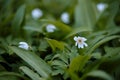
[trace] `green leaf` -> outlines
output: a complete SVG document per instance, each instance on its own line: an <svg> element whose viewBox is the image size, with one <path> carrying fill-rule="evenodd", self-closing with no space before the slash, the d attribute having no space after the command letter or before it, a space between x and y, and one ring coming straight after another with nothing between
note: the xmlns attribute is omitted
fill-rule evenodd
<svg viewBox="0 0 120 80"><path fill-rule="evenodd" d="M97 14L97 10L95 6L96 6L94 2L93 4L93 1L89 0L78 0L78 3L75 9L75 26L79 27L80 26L86 26L92 28L94 25L96 21L98 15Z"/></svg>
<svg viewBox="0 0 120 80"><path fill-rule="evenodd" d="M107 31L105 30L101 30L103 31L99 31L91 33L88 37L87 35L88 38L92 38L96 37L97 38L102 35L106 36L103 34L107 34Z"/></svg>
<svg viewBox="0 0 120 80"><path fill-rule="evenodd" d="M18 78L21 78L25 80L29 80L29 79L17 73L13 72L0 72L0 80L15 80L13 79L17 80L15 79L19 80ZM15 77L16 77L17 78L15 78Z"/></svg>
<svg viewBox="0 0 120 80"><path fill-rule="evenodd" d="M68 72L70 76L71 80L80 80L79 76L77 75L73 72L72 72L69 70Z"/></svg>
<svg viewBox="0 0 120 80"><path fill-rule="evenodd" d="M38 56L32 52L24 50L25 49L18 48L14 46L10 46L9 48L13 51L26 62L32 67L43 77L48 78L50 73L51 73L51 69L49 65L43 60Z"/></svg>
<svg viewBox="0 0 120 80"><path fill-rule="evenodd" d="M63 61L64 63L69 64L68 61L69 56L68 53L61 53L59 54L55 54L57 55L53 56L52 60L56 59L56 57L59 61L59 59Z"/></svg>
<svg viewBox="0 0 120 80"><path fill-rule="evenodd" d="M100 59L102 56L102 54L98 52L94 53L93 52L92 56L97 59Z"/></svg>
<svg viewBox="0 0 120 80"><path fill-rule="evenodd" d="M43 26L40 26L43 24L37 21L31 20L29 21L28 21L24 27L24 29L29 31L40 32L41 34Z"/></svg>
<svg viewBox="0 0 120 80"><path fill-rule="evenodd" d="M12 22L12 28L13 34L17 36L19 33L20 35L21 25L24 19L25 11L26 6L24 5L23 5L19 7L16 13Z"/></svg>
<svg viewBox="0 0 120 80"><path fill-rule="evenodd" d="M48 24L53 24L59 29L65 33L68 33L72 30L69 26L62 23L58 21L46 20L40 20L41 22L50 23Z"/></svg>
<svg viewBox="0 0 120 80"><path fill-rule="evenodd" d="M52 76L58 75L59 74L63 74L64 73L63 69L57 69L59 70L55 70L52 72Z"/></svg>
<svg viewBox="0 0 120 80"><path fill-rule="evenodd" d="M27 30L38 32L42 32L41 27L31 26L26 25L25 27L24 25L24 29Z"/></svg>
<svg viewBox="0 0 120 80"><path fill-rule="evenodd" d="M92 31L91 28L87 27L81 27L77 28L74 28L65 38L65 39L70 37L76 34L81 32Z"/></svg>
<svg viewBox="0 0 120 80"><path fill-rule="evenodd" d="M98 30L110 29L113 30L110 28L113 28L117 25L114 23L114 20L117 13L120 14L118 13L119 9L119 0L114 0L116 1L112 1L107 5L109 5L107 9L103 12L96 24L96 25L95 29L96 28L95 30L99 31ZM113 27L113 26L114 26L114 27Z"/></svg>
<svg viewBox="0 0 120 80"><path fill-rule="evenodd" d="M90 54L98 47L106 42L107 42L113 39L120 38L120 36L115 35L113 36L109 36L104 38L100 40L90 48L89 49L87 52L89 54Z"/></svg>
<svg viewBox="0 0 120 80"><path fill-rule="evenodd" d="M32 70L25 66L21 66L20 69L33 80L45 80L43 79L36 73Z"/></svg>
<svg viewBox="0 0 120 80"><path fill-rule="evenodd" d="M55 61L51 61L51 65L55 65L60 67L64 69L68 67L67 66L63 61L57 60L53 60Z"/></svg>
<svg viewBox="0 0 120 80"><path fill-rule="evenodd" d="M2 56L0 54L0 62L6 62Z"/></svg>
<svg viewBox="0 0 120 80"><path fill-rule="evenodd" d="M71 61L69 70L70 72L81 71L85 65L91 57L91 55L86 55L84 56L80 55L76 57Z"/></svg>
<svg viewBox="0 0 120 80"><path fill-rule="evenodd" d="M103 61L104 63L105 59L104 57L101 57L101 59L99 59L93 62L89 62L89 66L86 66L83 72L85 74L91 71L98 69L99 67L102 63Z"/></svg>
<svg viewBox="0 0 120 80"><path fill-rule="evenodd" d="M79 54L77 48L75 46L71 48L70 51L71 52L68 52L69 57L70 59L70 63L75 57L79 56Z"/></svg>
<svg viewBox="0 0 120 80"><path fill-rule="evenodd" d="M47 41L51 47L54 52L56 49L57 48L61 50L65 49L64 48L64 43L53 39L50 39L46 38Z"/></svg>
<svg viewBox="0 0 120 80"><path fill-rule="evenodd" d="M97 71L92 71L88 73L87 72L87 76L97 77L102 78L106 80L113 80L113 78L105 72L100 70L95 70Z"/></svg>
<svg viewBox="0 0 120 80"><path fill-rule="evenodd" d="M118 55L120 51L120 47L114 47L116 48L112 47L105 47L105 51L106 53L105 57L112 57L117 55L117 53Z"/></svg>
<svg viewBox="0 0 120 80"><path fill-rule="evenodd" d="M100 64L101 69L105 70L110 73L114 73L115 69L120 68L120 54L118 53L119 54L115 55L110 58L106 58L106 55L105 58L104 62L102 62L101 66ZM111 67L110 68L110 66L111 66Z"/></svg>
<svg viewBox="0 0 120 80"><path fill-rule="evenodd" d="M108 31L108 35L112 35L116 34L120 32L120 28L115 26L113 28L109 28Z"/></svg>
<svg viewBox="0 0 120 80"><path fill-rule="evenodd" d="M85 51L89 51L95 44L96 46L96 43L103 39L105 36L106 35L102 35L98 36L95 36L97 37L90 39L89 37L88 39L88 43L87 41L88 45L87 50Z"/></svg>

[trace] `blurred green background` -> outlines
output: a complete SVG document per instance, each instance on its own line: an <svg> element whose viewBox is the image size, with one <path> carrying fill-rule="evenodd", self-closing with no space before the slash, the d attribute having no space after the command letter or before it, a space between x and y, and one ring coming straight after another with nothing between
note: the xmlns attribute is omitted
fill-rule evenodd
<svg viewBox="0 0 120 80"><path fill-rule="evenodd" d="M120 80L120 0L18 0L0 0L0 80ZM78 49L75 45L75 41L73 40L74 36L82 36L87 38L87 42L88 46L82 49ZM29 44L29 49L25 50L18 47L20 42L23 41ZM46 29L49 24L52 25L52 32L50 28ZM36 12L33 10L37 10Z"/></svg>

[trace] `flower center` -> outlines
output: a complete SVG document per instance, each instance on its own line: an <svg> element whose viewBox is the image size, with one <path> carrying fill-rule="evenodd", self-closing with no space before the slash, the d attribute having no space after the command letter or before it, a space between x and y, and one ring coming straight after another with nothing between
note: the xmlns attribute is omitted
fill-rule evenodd
<svg viewBox="0 0 120 80"><path fill-rule="evenodd" d="M79 38L78 43L81 43L83 41L80 39Z"/></svg>

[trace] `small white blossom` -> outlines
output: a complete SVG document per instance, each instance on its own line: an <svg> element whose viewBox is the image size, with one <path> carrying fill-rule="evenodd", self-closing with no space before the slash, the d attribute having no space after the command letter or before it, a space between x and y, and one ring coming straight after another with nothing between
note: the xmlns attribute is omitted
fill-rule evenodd
<svg viewBox="0 0 120 80"><path fill-rule="evenodd" d="M97 3L97 9L101 12L102 12L107 8L107 4L103 3L99 3L98 5Z"/></svg>
<svg viewBox="0 0 120 80"><path fill-rule="evenodd" d="M69 20L70 17L68 13L67 12L63 12L65 13L62 13L61 18L62 21L67 24L70 22L70 18Z"/></svg>
<svg viewBox="0 0 120 80"><path fill-rule="evenodd" d="M33 12L31 14L34 19L38 19L38 18L42 17L43 13L41 9L37 8L31 11Z"/></svg>
<svg viewBox="0 0 120 80"><path fill-rule="evenodd" d="M46 27L46 31L49 32L54 32L54 31L56 28L54 25L50 24L49 23Z"/></svg>
<svg viewBox="0 0 120 80"><path fill-rule="evenodd" d="M84 48L84 46L87 47L88 46L85 42L87 39L83 37L78 36L77 38L75 35L74 40L76 41L75 46L78 46L78 48Z"/></svg>
<svg viewBox="0 0 120 80"><path fill-rule="evenodd" d="M19 46L17 47L22 48L24 49L27 50L29 49L29 45L25 42L19 42Z"/></svg>

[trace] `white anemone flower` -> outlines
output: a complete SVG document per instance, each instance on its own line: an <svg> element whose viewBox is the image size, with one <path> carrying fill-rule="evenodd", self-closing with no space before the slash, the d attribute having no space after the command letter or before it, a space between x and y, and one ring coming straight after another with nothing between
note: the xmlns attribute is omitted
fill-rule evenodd
<svg viewBox="0 0 120 80"><path fill-rule="evenodd" d="M107 8L107 4L103 3L99 3L98 5L97 3L97 9L101 12L102 12Z"/></svg>
<svg viewBox="0 0 120 80"><path fill-rule="evenodd" d="M54 32L56 28L54 25L50 24L49 23L46 27L46 31L49 32Z"/></svg>
<svg viewBox="0 0 120 80"><path fill-rule="evenodd" d="M19 42L19 46L17 47L22 48L24 49L27 50L29 49L29 45L25 42Z"/></svg>
<svg viewBox="0 0 120 80"><path fill-rule="evenodd" d="M65 13L62 13L61 18L62 21L67 24L70 22L70 18L69 20L70 17L68 13L67 12L63 12Z"/></svg>
<svg viewBox="0 0 120 80"><path fill-rule="evenodd" d="M31 14L34 19L40 19L38 18L42 17L43 13L41 9L37 8L34 9L34 11L33 9Z"/></svg>
<svg viewBox="0 0 120 80"><path fill-rule="evenodd" d="M85 42L87 39L83 37L78 36L77 38L75 35L74 40L76 41L75 46L78 46L78 48L83 48L88 46L86 42L85 44Z"/></svg>

